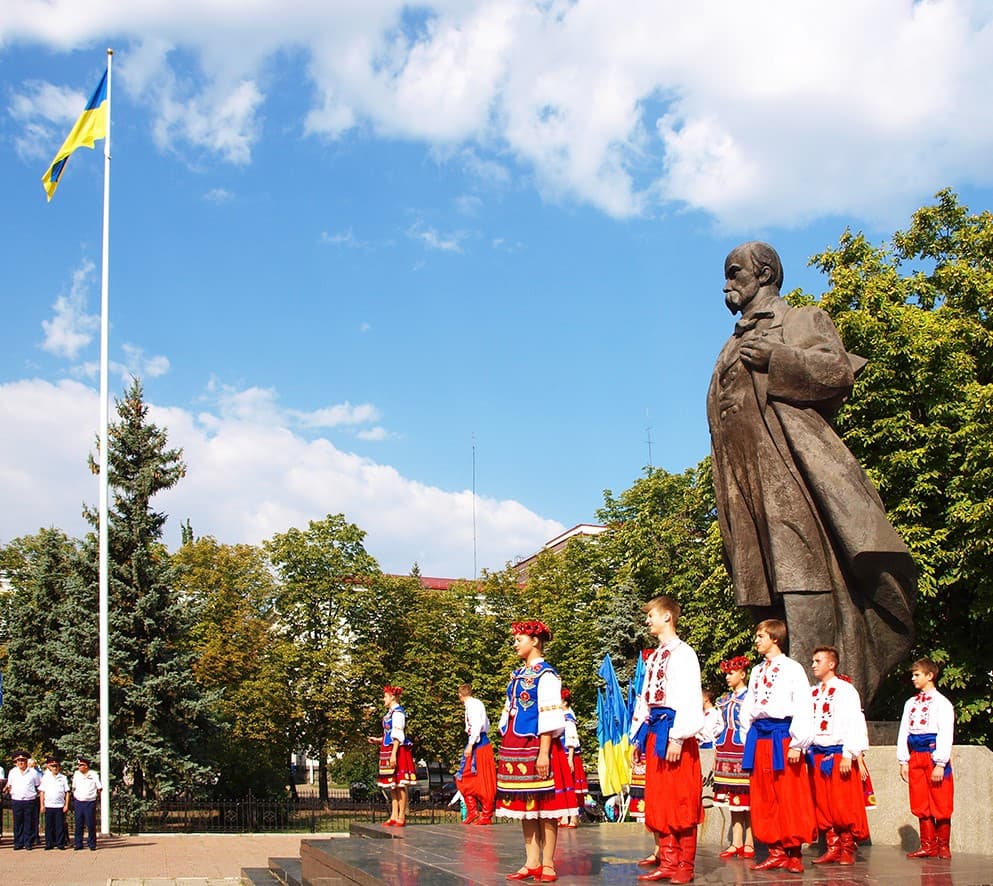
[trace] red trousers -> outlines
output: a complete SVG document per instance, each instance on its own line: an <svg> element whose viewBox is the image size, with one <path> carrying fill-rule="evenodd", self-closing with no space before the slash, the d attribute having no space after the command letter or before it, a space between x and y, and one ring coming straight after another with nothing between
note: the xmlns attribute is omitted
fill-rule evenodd
<svg viewBox="0 0 993 886"><path fill-rule="evenodd" d="M856 840L865 840L869 835L863 787L857 764L853 763L851 770L845 776L840 773L842 754L835 754L832 773L828 776L822 773L818 764L822 758L815 755L816 764L811 768L810 776L817 826L821 830L833 829L851 831Z"/></svg>
<svg viewBox="0 0 993 886"><path fill-rule="evenodd" d="M473 753L476 770L473 774L467 761L466 771L456 784L463 796L474 796L479 799L484 813L492 812L495 805L496 795L496 772L495 761L492 743L474 747Z"/></svg>
<svg viewBox="0 0 993 886"><path fill-rule="evenodd" d="M656 834L671 835L696 827L703 819L702 792L702 776L697 741L691 738L683 741L680 760L674 764L655 756L655 734L649 734L645 755L645 826Z"/></svg>
<svg viewBox="0 0 993 886"><path fill-rule="evenodd" d="M916 818L932 818L936 820L951 819L954 807L954 782L951 773L946 774L940 785L931 784L931 776L934 766L930 753L913 751L910 758L908 775L910 804L911 811Z"/></svg>
<svg viewBox="0 0 993 886"><path fill-rule="evenodd" d="M784 771L773 772L772 753L772 739L764 738L757 741L753 769L750 776L751 819L754 836L767 845L778 844L786 849L817 841L817 827L807 766L803 757L796 763L786 761ZM789 737L782 740L784 760L788 755Z"/></svg>

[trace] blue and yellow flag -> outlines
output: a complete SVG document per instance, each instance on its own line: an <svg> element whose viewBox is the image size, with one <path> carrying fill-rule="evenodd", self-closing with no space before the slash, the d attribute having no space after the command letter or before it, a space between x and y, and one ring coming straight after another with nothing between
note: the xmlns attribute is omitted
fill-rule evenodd
<svg viewBox="0 0 993 886"><path fill-rule="evenodd" d="M73 127L51 165L42 178L48 201L52 199L70 156L77 148L84 147L93 149L95 140L106 137L108 112L107 101L107 83L108 75L106 69L102 78L92 97Z"/></svg>

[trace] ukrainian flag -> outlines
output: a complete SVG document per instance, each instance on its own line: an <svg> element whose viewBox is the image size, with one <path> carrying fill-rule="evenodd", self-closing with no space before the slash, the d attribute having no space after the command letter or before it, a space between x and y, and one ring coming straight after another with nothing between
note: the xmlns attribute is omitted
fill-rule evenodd
<svg viewBox="0 0 993 886"><path fill-rule="evenodd" d="M95 140L106 137L108 119L107 86L108 74L106 70L91 99L78 119L52 163L42 178L48 201L52 199L70 156L77 148L84 147L93 149Z"/></svg>

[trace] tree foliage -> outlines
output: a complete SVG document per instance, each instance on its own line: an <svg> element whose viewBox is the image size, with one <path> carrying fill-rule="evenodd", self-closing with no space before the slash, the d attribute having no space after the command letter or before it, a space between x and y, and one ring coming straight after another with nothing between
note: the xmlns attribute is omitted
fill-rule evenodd
<svg viewBox="0 0 993 886"><path fill-rule="evenodd" d="M889 245L872 246L863 235L846 231L837 246L814 257L811 261L829 275L830 288L821 304L833 316L848 350L870 358L850 401L837 417L840 431L878 486L893 521L911 549L921 573L913 657L928 654L945 667L944 683L957 703L960 739L991 743L989 713L993 700L989 663L993 654L993 570L993 351L993 216L988 212L973 214L948 189L939 193L934 204L916 211L907 230L896 233ZM905 671L900 671L876 703L877 715L893 717L907 692Z"/></svg>
<svg viewBox="0 0 993 886"><path fill-rule="evenodd" d="M218 726L211 734L207 754L217 775L216 793L223 796L274 795L282 793L295 740L292 725L302 717L286 680L289 651L284 638L275 630L275 582L261 549L247 545L224 545L209 537L194 540L191 532L174 556L175 588L190 610L191 622L187 640L193 659L193 676L199 686L212 693L211 718Z"/></svg>
<svg viewBox="0 0 993 886"><path fill-rule="evenodd" d="M172 487L186 474L180 450L167 448L167 432L150 422L141 384L135 379L116 405L118 419L109 428L108 478L111 495L109 510L109 636L111 767L115 779L123 779L137 802L153 796L167 796L207 780L203 743L211 729L206 699L197 684L189 678L193 662L186 639L190 612L175 590L175 572L161 537L167 515L151 510L153 496ZM87 546L94 582L97 544L91 534ZM89 519L96 525L98 515L88 510Z"/></svg>
<svg viewBox="0 0 993 886"><path fill-rule="evenodd" d="M381 572L378 565L362 544L366 533L339 514L310 522L306 530L292 528L267 540L263 546L278 576L275 603L279 630L286 641L287 690L294 698L301 714L297 726L300 742L319 759L319 799L328 801L327 753L335 746L345 745L365 721L360 707L355 703L364 663L355 656L355 609L362 596L360 589Z"/></svg>

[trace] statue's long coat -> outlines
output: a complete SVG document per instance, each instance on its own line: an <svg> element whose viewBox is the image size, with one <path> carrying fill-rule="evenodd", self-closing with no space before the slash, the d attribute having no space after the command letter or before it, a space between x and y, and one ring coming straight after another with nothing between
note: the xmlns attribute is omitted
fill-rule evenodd
<svg viewBox="0 0 993 886"><path fill-rule="evenodd" d="M779 296L768 296L747 309L752 322L741 321L719 355L708 393L707 408L711 433L714 482L725 556L739 605L762 608L778 606L782 594L832 593L834 601L834 625L824 625L824 644L838 647L844 672L849 673L868 702L885 673L908 653L912 636L917 572L906 546L889 523L877 491L828 421L854 384L853 363L860 368L864 361L847 353L828 314L815 307L792 308ZM757 336L779 341L786 347L774 349L767 371L751 371L739 358L740 345Z"/></svg>

